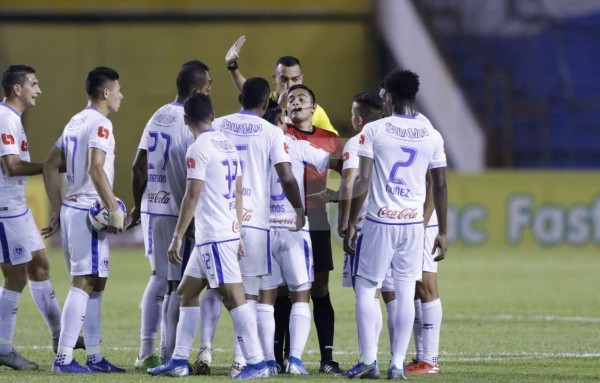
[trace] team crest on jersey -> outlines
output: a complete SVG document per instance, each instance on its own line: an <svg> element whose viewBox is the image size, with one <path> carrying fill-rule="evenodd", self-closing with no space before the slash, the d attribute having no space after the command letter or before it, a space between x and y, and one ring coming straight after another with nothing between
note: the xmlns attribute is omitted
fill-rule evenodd
<svg viewBox="0 0 600 383"><path fill-rule="evenodd" d="M28 145L27 141L23 140L21 143L21 151L26 152L28 151Z"/></svg>
<svg viewBox="0 0 600 383"><path fill-rule="evenodd" d="M196 162L194 158L192 158L188 157L186 163L187 161L187 168L190 169L195 169L196 165Z"/></svg>
<svg viewBox="0 0 600 383"><path fill-rule="evenodd" d="M13 135L9 134L3 134L1 135L2 143L5 145L11 145L15 143L15 139L14 139Z"/></svg>
<svg viewBox="0 0 600 383"><path fill-rule="evenodd" d="M359 137L359 141L358 143L359 145L363 145L365 141L364 135L362 133Z"/></svg>
<svg viewBox="0 0 600 383"><path fill-rule="evenodd" d="M16 259L17 259L21 258L25 256L25 248L21 245L16 245L13 249L13 254Z"/></svg>

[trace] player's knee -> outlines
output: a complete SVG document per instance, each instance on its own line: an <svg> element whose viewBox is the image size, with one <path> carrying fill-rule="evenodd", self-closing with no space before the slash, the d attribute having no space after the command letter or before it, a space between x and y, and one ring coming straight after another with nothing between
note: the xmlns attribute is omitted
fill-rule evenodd
<svg viewBox="0 0 600 383"><path fill-rule="evenodd" d="M26 269L22 269L11 273L6 274L5 277L3 287L9 290L17 292L22 292L28 280L28 276L25 270Z"/></svg>

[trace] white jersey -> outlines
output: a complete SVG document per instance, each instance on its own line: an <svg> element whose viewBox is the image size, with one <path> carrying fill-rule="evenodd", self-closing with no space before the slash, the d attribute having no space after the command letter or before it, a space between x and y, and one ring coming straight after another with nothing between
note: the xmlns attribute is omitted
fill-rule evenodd
<svg viewBox="0 0 600 383"><path fill-rule="evenodd" d="M269 220L271 195L270 185L271 167L276 164L290 161L283 133L281 130L255 114L254 112L244 111L216 119L213 123L214 129L223 132L233 143L238 151L243 175L243 184L244 212L242 226L245 227L269 230L270 226Z"/></svg>
<svg viewBox="0 0 600 383"><path fill-rule="evenodd" d="M297 181L301 196L304 196L304 179L305 165L310 165L315 167L320 174L328 168L329 153L313 145L307 141L302 140L298 140L291 136L285 134L285 139L289 149L289 154L291 161L292 172ZM271 199L270 214L271 227L294 227L295 223L296 214L293 207L286 197L274 167L272 167L271 186Z"/></svg>
<svg viewBox="0 0 600 383"><path fill-rule="evenodd" d="M366 124L360 136L358 155L373 158L374 162L369 198L367 205L367 220L389 224L401 224L423 222L423 208L426 192L426 170L446 166L446 158L441 135L432 126L426 119L395 115Z"/></svg>
<svg viewBox="0 0 600 383"><path fill-rule="evenodd" d="M235 202L236 198L236 177L242 175L239 157L234 145L224 134L211 129L200 134L196 140L188 149L186 162L187 166L187 178L205 181L194 216L195 220L195 233L196 245L212 241L223 241L240 238L240 228L237 218Z"/></svg>
<svg viewBox="0 0 600 383"><path fill-rule="evenodd" d="M68 206L87 209L99 197L89 174L89 158L88 153L89 149L94 148L104 151L106 155L103 169L112 188L114 177L115 143L111 121L93 107L86 107L84 110L73 116L63 131L55 146L63 152L66 160L67 170L66 174L67 182L67 190L63 203Z"/></svg>
<svg viewBox="0 0 600 383"><path fill-rule="evenodd" d="M147 151L148 168L147 173L146 201L147 206L143 211L152 214L179 217L179 208L185 193L186 175L185 157L188 148L194 141L193 135L185 124L184 119L183 105L173 102L158 109L146 125L139 148Z"/></svg>
<svg viewBox="0 0 600 383"><path fill-rule="evenodd" d="M357 134L348 140L344 146L343 151L343 165L342 170L351 169L359 169L359 159L358 155L360 134ZM356 224L360 227L364 221L366 216L366 207L368 199L368 194L362 207L357 218Z"/></svg>
<svg viewBox="0 0 600 383"><path fill-rule="evenodd" d="M437 215L435 209L434 209L428 223L428 227L434 227L438 226L438 220ZM431 124L428 118L419 112L415 117L415 119L425 122L431 125Z"/></svg>
<svg viewBox="0 0 600 383"><path fill-rule="evenodd" d="M30 162L30 158L27 139L21 120L21 115L15 110L4 103L0 103L0 132L1 136L0 149L0 157L11 155L18 155L22 161ZM24 213L27 209L25 197L25 187L27 176L9 176L7 171L4 167L3 162L0 162L0 167L2 172L2 176L0 180L0 188L2 191L0 194L0 217Z"/></svg>

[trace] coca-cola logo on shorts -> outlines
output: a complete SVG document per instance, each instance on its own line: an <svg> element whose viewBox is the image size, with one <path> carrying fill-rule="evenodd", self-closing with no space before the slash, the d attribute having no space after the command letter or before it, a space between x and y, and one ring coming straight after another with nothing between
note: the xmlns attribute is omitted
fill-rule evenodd
<svg viewBox="0 0 600 383"><path fill-rule="evenodd" d="M171 192L169 192L161 190L162 191L148 193L148 202L154 203L157 204L168 204L171 198Z"/></svg>
<svg viewBox="0 0 600 383"><path fill-rule="evenodd" d="M400 220L410 220L414 219L418 217L418 213L417 209L413 208L407 208L400 210L393 210L388 207L389 206L385 206L380 208L377 214L379 218L395 219Z"/></svg>

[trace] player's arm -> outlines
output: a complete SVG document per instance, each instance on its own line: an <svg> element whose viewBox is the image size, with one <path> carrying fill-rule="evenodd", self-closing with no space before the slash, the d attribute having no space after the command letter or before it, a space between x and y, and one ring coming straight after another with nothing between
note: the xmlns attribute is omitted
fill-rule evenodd
<svg viewBox="0 0 600 383"><path fill-rule="evenodd" d="M431 169L432 183L432 196L438 220L438 234L433 245L432 256L439 247L438 255L434 259L434 261L444 260L447 249L446 237L447 227L447 190L445 174L445 167L440 167L438 168Z"/></svg>
<svg viewBox="0 0 600 383"><path fill-rule="evenodd" d="M275 169L286 197L296 211L296 227L294 231L300 230L305 225L305 214L302 201L302 197L300 194L298 183L292 172L290 162L282 162L275 165Z"/></svg>
<svg viewBox="0 0 600 383"><path fill-rule="evenodd" d="M136 226L140 222L141 204L143 193L147 185L147 150L142 149L138 149L132 167L131 181L134 206L131 211L131 222L126 229L130 229Z"/></svg>
<svg viewBox="0 0 600 383"><path fill-rule="evenodd" d="M358 216L363 205L371 182L373 163L373 159L365 156L359 156L359 175L354 184L348 222L347 234L344 240L344 250L350 254L355 254L355 246L354 242L356 234L355 227Z"/></svg>
<svg viewBox="0 0 600 383"><path fill-rule="evenodd" d="M41 174L43 170L43 164L39 163L29 162L21 160L20 156L16 154L10 154L2 156L2 160L3 166L9 176L30 176L34 175Z"/></svg>
<svg viewBox="0 0 600 383"><path fill-rule="evenodd" d="M338 195L339 201L338 228L338 233L341 238L345 237L348 226L348 224L353 187L357 173L357 169L353 168L349 168L342 171L342 177L340 184Z"/></svg>
<svg viewBox="0 0 600 383"><path fill-rule="evenodd" d="M246 79L242 74L238 67L239 53L246 39L246 36L241 36L232 46L227 53L225 58L226 66L230 73L231 78L239 93L241 93L244 84Z"/></svg>
<svg viewBox="0 0 600 383"><path fill-rule="evenodd" d="M176 264L181 264L182 260L180 253L183 237L193 218L196 207L202 190L204 185L204 181L199 179L187 179L186 186L186 190L180 208L180 213L168 252L169 262Z"/></svg>
<svg viewBox="0 0 600 383"><path fill-rule="evenodd" d="M111 232L123 232L124 215L119 206L107 176L104 170L104 166L106 154L103 150L93 147L91 147L88 152L89 160L89 174L96 191L101 199L102 204L110 213L108 230Z"/></svg>
<svg viewBox="0 0 600 383"><path fill-rule="evenodd" d="M426 197L424 205L424 227L427 228L429 222L434 210L434 206L432 188L432 180L431 171L428 170L426 174Z"/></svg>
<svg viewBox="0 0 600 383"><path fill-rule="evenodd" d="M58 147L54 146L53 147L47 156L43 164L43 176L45 189L51 205L51 214L49 224L41 230L41 233L45 239L55 234L58 230L60 226L60 211L62 203L62 199L60 187L61 181L59 174L61 168L67 165L64 154Z"/></svg>
<svg viewBox="0 0 600 383"><path fill-rule="evenodd" d="M242 183L243 179L242 176L236 176L236 201L235 201L237 220L241 228L243 213L243 196L242 189L243 191ZM245 249L242 241L240 238L240 243L238 249L237 258L239 260L245 256Z"/></svg>

